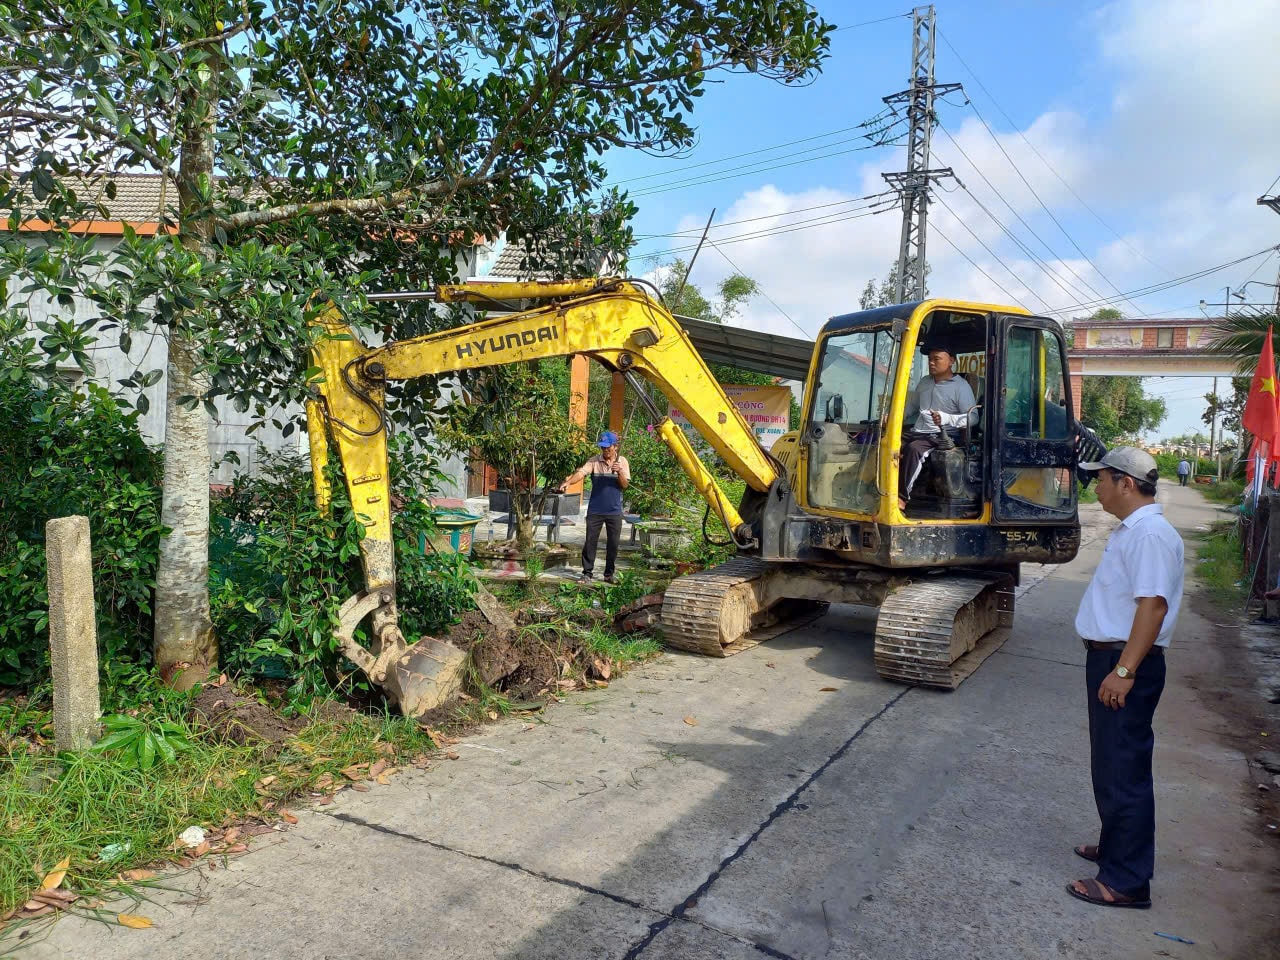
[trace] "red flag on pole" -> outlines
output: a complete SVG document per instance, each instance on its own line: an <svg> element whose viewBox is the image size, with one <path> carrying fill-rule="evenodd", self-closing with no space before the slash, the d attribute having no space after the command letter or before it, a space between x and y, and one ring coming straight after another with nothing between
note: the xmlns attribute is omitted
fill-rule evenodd
<svg viewBox="0 0 1280 960"><path fill-rule="evenodd" d="M1256 438L1274 448L1277 429L1280 425L1280 409L1277 405L1276 371L1272 343L1272 330L1269 326L1242 416L1242 425Z"/></svg>

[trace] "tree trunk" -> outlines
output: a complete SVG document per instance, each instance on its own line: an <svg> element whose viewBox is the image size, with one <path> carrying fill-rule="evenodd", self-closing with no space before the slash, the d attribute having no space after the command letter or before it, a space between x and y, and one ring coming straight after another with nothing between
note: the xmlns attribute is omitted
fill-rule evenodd
<svg viewBox="0 0 1280 960"><path fill-rule="evenodd" d="M516 535L516 544L521 553L529 553L533 549L536 539L536 528L534 524L533 507L533 498L527 491L519 492L512 488L511 497L511 509L515 517Z"/></svg>
<svg viewBox="0 0 1280 960"><path fill-rule="evenodd" d="M180 320L171 326L169 336L162 523L172 531L161 540L157 576L154 650L157 668L163 680L181 691L201 682L218 667L218 650L211 620L208 578L209 498L211 459L209 451L210 419L204 405L208 385L198 368L199 348ZM203 63L195 72L200 82L185 92L178 181L180 238L183 246L212 259L213 222L200 191L213 178L216 112L218 101L217 77L222 62L215 52L201 51ZM180 404L182 397L197 398L194 406Z"/></svg>
<svg viewBox="0 0 1280 960"><path fill-rule="evenodd" d="M208 578L209 483L211 472L209 445L210 420L202 402L189 410L178 402L182 396L204 397L204 389L194 373L194 356L177 330L170 336L162 502L162 523L172 531L161 540L157 576L154 639L155 662L164 681L179 689L187 689L218 668L217 647L210 616Z"/></svg>

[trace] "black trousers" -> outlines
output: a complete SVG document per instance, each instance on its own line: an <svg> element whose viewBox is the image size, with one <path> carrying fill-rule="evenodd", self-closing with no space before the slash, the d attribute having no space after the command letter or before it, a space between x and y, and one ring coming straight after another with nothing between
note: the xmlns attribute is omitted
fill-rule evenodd
<svg viewBox="0 0 1280 960"><path fill-rule="evenodd" d="M1120 658L1121 650L1088 650L1086 668L1093 790L1101 824L1097 880L1123 895L1148 899L1155 855L1155 811L1152 759L1154 743L1152 720L1165 683L1165 656L1149 653L1136 671L1134 683L1123 707L1116 711L1098 702L1097 693L1104 678L1113 671Z"/></svg>
<svg viewBox="0 0 1280 960"><path fill-rule="evenodd" d="M1180 474L1178 475L1180 486L1187 486L1188 480L1188 475L1184 474Z"/></svg>
<svg viewBox="0 0 1280 960"><path fill-rule="evenodd" d="M585 539L582 552L582 568L584 573L588 574L592 572L596 556L600 530L603 525L606 532L606 545L605 564L603 574L606 578L613 576L619 547L623 519L621 514L611 515L588 513L586 519Z"/></svg>
<svg viewBox="0 0 1280 960"><path fill-rule="evenodd" d="M944 436L940 433L930 434L920 434L912 432L904 436L903 441L899 474L900 483L899 487L901 499L908 500L914 485L919 476L925 461L942 442Z"/></svg>

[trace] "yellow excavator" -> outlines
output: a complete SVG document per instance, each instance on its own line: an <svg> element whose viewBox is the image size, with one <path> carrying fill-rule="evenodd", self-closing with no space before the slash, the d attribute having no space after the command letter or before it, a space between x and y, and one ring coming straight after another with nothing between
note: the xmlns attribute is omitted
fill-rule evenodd
<svg viewBox="0 0 1280 960"><path fill-rule="evenodd" d="M733 538L739 555L722 565L675 579L664 594L661 629L668 646L724 657L777 632L780 618L837 601L876 606L875 663L882 678L953 689L1005 640L1011 621L1019 563L1063 563L1075 557L1080 537L1074 477L1080 443L1092 456L1092 437L1073 419L1065 346L1057 322L1010 307L935 298L830 318L816 341L804 393L802 426L764 450L679 323L640 279L597 278L562 282L473 282L384 298L422 297L444 303L516 304L516 311L422 337L367 348L335 309L320 315L307 417L317 503L326 509L331 495L325 471L333 445L341 462L353 508L367 525L361 547L366 588L341 607L338 638L344 652L412 716L449 700L460 687L466 656L448 643L427 636L408 644L398 625L384 401L387 382L581 353L626 376L655 419L656 431ZM960 427L928 458L905 503L899 499L899 466L929 348L945 343L976 399ZM684 433L650 399L640 380L655 384L748 487L741 503L731 503ZM354 640L356 628L370 617L369 648Z"/></svg>

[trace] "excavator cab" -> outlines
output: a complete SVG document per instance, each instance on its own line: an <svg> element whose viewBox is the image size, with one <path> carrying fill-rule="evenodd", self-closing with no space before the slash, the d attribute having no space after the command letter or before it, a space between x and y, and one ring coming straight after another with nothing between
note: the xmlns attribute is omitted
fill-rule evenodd
<svg viewBox="0 0 1280 960"><path fill-rule="evenodd" d="M1011 308L949 300L932 300L842 315L828 322L816 346L804 407L806 418L799 435L793 493L796 506L808 514L849 521L847 542L836 550L844 559L863 559L890 566L1033 560L1017 547L1023 541L1038 543L1054 554L1070 537L1064 532L1055 542L1047 528L1068 531L1076 525L1077 495L1073 480L1076 440L1064 343L1058 323ZM937 446L928 451L902 508L899 503L906 447L929 415L920 409L918 390L928 371L927 354L941 347L953 358L952 374L966 385L964 410L952 409ZM826 525L827 543L807 537L808 546L831 550L831 525ZM1040 533L1019 530L1011 539L1000 527L1037 527ZM815 556L790 537L802 560Z"/></svg>

